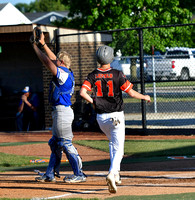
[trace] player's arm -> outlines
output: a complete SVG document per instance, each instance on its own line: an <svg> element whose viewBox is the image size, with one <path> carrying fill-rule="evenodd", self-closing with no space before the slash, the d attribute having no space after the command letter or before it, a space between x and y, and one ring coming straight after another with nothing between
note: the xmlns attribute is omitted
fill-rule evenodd
<svg viewBox="0 0 195 200"><path fill-rule="evenodd" d="M51 61L49 57L47 56L39 49L35 43L32 44L32 45L35 51L35 52L42 63L46 68L48 68L51 73L55 76L56 76L57 72L57 68L55 64Z"/></svg>
<svg viewBox="0 0 195 200"><path fill-rule="evenodd" d="M93 100L89 94L87 93L87 89L83 87L82 87L80 91L80 96L86 100L88 102L92 104L93 104Z"/></svg>
<svg viewBox="0 0 195 200"><path fill-rule="evenodd" d="M151 102L150 96L148 95L143 95L140 93L132 89L133 88L133 84L127 80L125 76L124 77L123 73L119 72L121 73L119 73L120 79L119 78L121 85L120 89L125 92L131 97L133 98L147 100L145 101Z"/></svg>
<svg viewBox="0 0 195 200"><path fill-rule="evenodd" d="M49 58L50 58L51 61L52 59L52 63L53 61L55 65L60 66L61 62L57 57L51 50L47 45L45 42L45 37L43 33L41 33L39 43L41 44Z"/></svg>
<svg viewBox="0 0 195 200"><path fill-rule="evenodd" d="M26 94L22 95L22 100L28 107L34 111L36 111L36 107L33 106L32 103L29 102L26 95L24 95Z"/></svg>
<svg viewBox="0 0 195 200"><path fill-rule="evenodd" d="M88 91L91 91L91 84L88 79L87 77L87 80L85 80L81 88L80 92L80 96L82 97L88 102L92 104L94 103L92 98L91 97L88 93Z"/></svg>
<svg viewBox="0 0 195 200"><path fill-rule="evenodd" d="M150 96L148 95L143 95L140 93L132 89L131 89L126 93L133 98L146 100L147 102L151 102Z"/></svg>
<svg viewBox="0 0 195 200"><path fill-rule="evenodd" d="M39 43L41 44L49 58L53 61L56 60L56 56L47 45L45 42L45 37L43 33L41 33Z"/></svg>
<svg viewBox="0 0 195 200"><path fill-rule="evenodd" d="M18 108L18 112L22 113L21 112L23 111L24 107L24 102L21 98L21 100L20 104Z"/></svg>

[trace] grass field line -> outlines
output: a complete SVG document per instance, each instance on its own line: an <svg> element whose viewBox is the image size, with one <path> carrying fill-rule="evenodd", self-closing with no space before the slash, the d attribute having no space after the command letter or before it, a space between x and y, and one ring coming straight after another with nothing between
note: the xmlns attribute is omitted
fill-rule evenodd
<svg viewBox="0 0 195 200"><path fill-rule="evenodd" d="M187 172L185 173L181 172L181 175L179 172L175 174L174 173L168 174L159 175L155 176L156 175L150 176L146 176L148 175L143 176L141 175L140 177L135 175L132 175L133 172L140 173L137 171L121 171L122 182L126 180L129 182L128 180L130 180L136 176L136 178L161 179L162 177L163 179L172 178L172 176L175 180L176 178L180 179L182 178L184 179L188 178L192 178L192 175L195 175L195 172ZM60 195L44 197L35 197L30 200L42 200L53 199L66 198L70 198L75 195L79 195L86 194L90 193L93 194L103 191L107 191L109 187L105 187L105 185L101 187L96 189L83 191L68 192ZM154 187L171 187L175 185L175 183L136 183L132 184L126 183L127 185L123 184L116 187L120 188L124 188L141 187L149 187L147 186ZM107 175L107 171L102 171L96 172L92 171L90 172L89 173L89 178L92 178L92 181L99 181L101 177L101 179L105 179L106 175ZM6 173L6 177L20 177L18 178L25 177L33 177L37 176L36 174L32 174L22 175L20 174L10 175ZM194 182L188 183L183 183L185 182L181 183L177 183L177 185L184 187L190 186L194 186ZM67 174L64 170L62 172L61 176ZM4 177L5 179L5 173L4 175L0 175L0 177ZM185 177L188 175L189 173L189 177ZM142 172L144 171L139 171Z"/></svg>
<svg viewBox="0 0 195 200"><path fill-rule="evenodd" d="M30 200L41 200L52 199L56 199L69 196L74 195L78 195L76 194L80 195L78 194L92 193L99 191L108 190L108 188L101 188L103 189L94 190L90 190L82 192L78 192L65 194L61 195L48 197L44 198L33 198Z"/></svg>
<svg viewBox="0 0 195 200"><path fill-rule="evenodd" d="M52 199L56 199L66 197L71 195L71 193L67 193L69 194L65 194L56 196L53 196L44 198L40 198L36 197L37 198L33 198L30 200L41 200Z"/></svg>
<svg viewBox="0 0 195 200"><path fill-rule="evenodd" d="M34 198L30 200L41 200L52 199L56 199L69 196L74 195L76 195L88 193L94 193L100 191L108 190L107 186L106 188L96 189L98 190L92 190L80 192L71 193L55 196L48 197L44 198ZM142 183L144 184L139 184L131 185L131 187L144 186L143 187L147 186L148 188L148 186L153 187L165 187L175 185L170 183L162 184L158 184L160 183L155 184L149 183ZM121 188L123 188L130 187L129 185L119 185L116 187ZM186 187L188 185L193 185L193 183L185 183ZM178 185L183 185L183 183L179 183L179 184L177 182L177 186ZM127 179L129 178L124 178Z"/></svg>

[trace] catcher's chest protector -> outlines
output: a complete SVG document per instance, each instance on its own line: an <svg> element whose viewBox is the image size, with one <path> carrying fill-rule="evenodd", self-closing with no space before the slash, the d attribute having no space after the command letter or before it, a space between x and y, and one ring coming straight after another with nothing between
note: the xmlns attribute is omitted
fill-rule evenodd
<svg viewBox="0 0 195 200"><path fill-rule="evenodd" d="M70 71L68 69L68 71L63 69L61 66L60 68L67 72L70 76L72 83L72 88L68 89L70 90L65 91L61 91L61 89L58 83L56 78L54 77L50 83L49 97L49 101L50 103L54 103L58 101L60 96L60 95L67 94L72 94L74 91L74 79Z"/></svg>

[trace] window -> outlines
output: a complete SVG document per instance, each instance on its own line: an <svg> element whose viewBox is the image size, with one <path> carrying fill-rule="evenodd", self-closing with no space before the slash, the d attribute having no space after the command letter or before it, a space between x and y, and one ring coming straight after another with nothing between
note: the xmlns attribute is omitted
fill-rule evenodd
<svg viewBox="0 0 195 200"><path fill-rule="evenodd" d="M176 50L174 51L169 51L167 52L167 56L165 57L169 58L180 59L184 59L188 58L189 59L190 58L188 52L189 51Z"/></svg>
<svg viewBox="0 0 195 200"><path fill-rule="evenodd" d="M192 51L193 56L195 59L195 51Z"/></svg>

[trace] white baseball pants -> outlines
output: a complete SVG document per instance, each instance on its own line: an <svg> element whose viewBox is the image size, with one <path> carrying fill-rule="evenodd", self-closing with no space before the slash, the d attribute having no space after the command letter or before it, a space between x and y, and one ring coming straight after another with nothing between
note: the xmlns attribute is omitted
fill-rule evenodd
<svg viewBox="0 0 195 200"><path fill-rule="evenodd" d="M120 170L120 166L124 153L125 130L125 126L124 113L122 110L121 112L105 113L101 114L97 114L97 121L101 129L106 135L109 140L110 161L111 162L109 172L111 172L114 174L118 174L118 173Z"/></svg>

